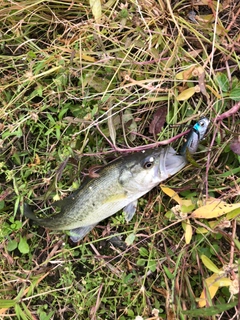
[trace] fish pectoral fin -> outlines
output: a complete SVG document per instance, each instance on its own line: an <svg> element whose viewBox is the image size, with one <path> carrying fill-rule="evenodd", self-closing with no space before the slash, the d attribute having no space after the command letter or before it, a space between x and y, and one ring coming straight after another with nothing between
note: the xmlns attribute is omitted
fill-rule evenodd
<svg viewBox="0 0 240 320"><path fill-rule="evenodd" d="M106 200L106 203L117 202L115 201L125 200L127 198L127 194L126 193L122 193L120 194L113 195L109 196Z"/></svg>
<svg viewBox="0 0 240 320"><path fill-rule="evenodd" d="M136 211L137 204L137 200L134 201L130 203L124 208L123 209L124 214L125 216L125 220L128 222L132 219Z"/></svg>
<svg viewBox="0 0 240 320"><path fill-rule="evenodd" d="M70 238L73 242L77 242L84 238L97 224L92 224L94 225L84 226L86 227L81 227L74 229L70 230Z"/></svg>

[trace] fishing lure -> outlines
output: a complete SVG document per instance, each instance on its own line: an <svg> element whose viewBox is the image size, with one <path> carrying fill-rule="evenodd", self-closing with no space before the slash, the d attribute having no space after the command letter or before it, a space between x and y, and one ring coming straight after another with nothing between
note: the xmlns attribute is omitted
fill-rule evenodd
<svg viewBox="0 0 240 320"><path fill-rule="evenodd" d="M205 134L206 134L207 129L210 122L205 116L204 118L202 118L194 125L192 129L189 133L186 141L183 145L180 151L180 154L186 156L186 153L194 154L196 151L198 147L199 142L203 139Z"/></svg>

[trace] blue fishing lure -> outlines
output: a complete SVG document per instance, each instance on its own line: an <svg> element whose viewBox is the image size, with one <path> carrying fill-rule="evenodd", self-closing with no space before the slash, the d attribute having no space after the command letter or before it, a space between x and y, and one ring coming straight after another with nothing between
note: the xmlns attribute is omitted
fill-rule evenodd
<svg viewBox="0 0 240 320"><path fill-rule="evenodd" d="M189 152L190 154L194 154L196 151L198 147L199 142L203 139L205 134L206 134L207 129L210 122L206 117L202 118L194 125L192 129L189 133L186 141L183 145L180 152L181 155L186 155L186 152Z"/></svg>

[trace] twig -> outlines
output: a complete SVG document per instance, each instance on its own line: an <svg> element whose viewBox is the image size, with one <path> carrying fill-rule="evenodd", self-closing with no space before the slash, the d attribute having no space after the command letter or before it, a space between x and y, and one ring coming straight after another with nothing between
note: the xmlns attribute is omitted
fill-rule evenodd
<svg viewBox="0 0 240 320"><path fill-rule="evenodd" d="M142 146L139 146L131 148L120 148L116 146L115 147L112 143L105 135L101 130L97 124L96 126L97 128L101 134L106 140L109 144L113 150L109 152L127 152L142 151L148 149L155 148L159 146L167 145L173 142L183 136L190 132L191 129L189 129L173 137L172 138L157 142Z"/></svg>
<svg viewBox="0 0 240 320"><path fill-rule="evenodd" d="M234 105L231 109L223 113L215 118L215 122L218 121L222 121L222 120L231 116L238 112L240 108L240 102L238 102L238 103Z"/></svg>

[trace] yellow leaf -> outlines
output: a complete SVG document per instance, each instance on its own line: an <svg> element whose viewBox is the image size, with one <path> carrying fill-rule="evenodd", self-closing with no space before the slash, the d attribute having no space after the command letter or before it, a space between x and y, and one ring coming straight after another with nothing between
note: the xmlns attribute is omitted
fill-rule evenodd
<svg viewBox="0 0 240 320"><path fill-rule="evenodd" d="M196 229L196 233L199 234L204 234L209 232L209 230L203 227L199 227ZM219 221L215 221L217 220L214 221L210 221L209 224L210 229L214 229L219 225Z"/></svg>
<svg viewBox="0 0 240 320"><path fill-rule="evenodd" d="M209 232L206 228L202 227L200 227L196 229L196 233L199 234L204 234Z"/></svg>
<svg viewBox="0 0 240 320"><path fill-rule="evenodd" d="M211 299L214 297L219 287L230 286L232 283L233 282L229 279L224 277L220 278L219 274L214 273L214 274L205 280L206 285L207 287L206 289L202 291L200 298L197 300L199 301L198 303L199 307L203 307L207 305L206 304L207 299L205 294L206 290L207 290Z"/></svg>
<svg viewBox="0 0 240 320"><path fill-rule="evenodd" d="M192 76L192 72L195 68L197 66L193 65L195 66L192 66L189 68L185 70L180 72L176 75L176 79L179 80L189 80Z"/></svg>
<svg viewBox="0 0 240 320"><path fill-rule="evenodd" d="M215 98L221 99L221 95L210 86L206 84L206 86L205 84L206 88L207 88L217 97Z"/></svg>
<svg viewBox="0 0 240 320"><path fill-rule="evenodd" d="M192 236L193 233L191 224L189 219L186 219L188 220L182 222L182 225L185 231L185 240L186 244L189 244L191 242Z"/></svg>
<svg viewBox="0 0 240 320"><path fill-rule="evenodd" d="M40 165L40 158L37 153L36 155L35 153L35 156L34 163L28 164L29 167L33 167L39 165Z"/></svg>
<svg viewBox="0 0 240 320"><path fill-rule="evenodd" d="M197 18L198 22L202 22L206 24L206 23L210 23L210 22L214 21L214 15L212 14L208 15L201 15L197 16Z"/></svg>
<svg viewBox="0 0 240 320"><path fill-rule="evenodd" d="M81 52L80 56L81 54L81 59L87 61L91 62L95 62L97 60L95 58L85 54Z"/></svg>
<svg viewBox="0 0 240 320"><path fill-rule="evenodd" d="M0 314L5 314L8 309L9 308L1 308L0 310Z"/></svg>
<svg viewBox="0 0 240 320"><path fill-rule="evenodd" d="M203 263L208 269L212 271L216 274L220 274L218 273L222 272L207 256L203 255L201 255L201 259Z"/></svg>
<svg viewBox="0 0 240 320"><path fill-rule="evenodd" d="M101 0L89 0L93 15L95 19L96 23L100 23L101 22L102 8L101 4Z"/></svg>
<svg viewBox="0 0 240 320"><path fill-rule="evenodd" d="M211 219L214 218L219 217L225 214L230 212L235 209L240 208L240 203L230 204L227 203L218 199L217 199L212 198L207 200L207 204L197 209L192 213L192 217L197 218Z"/></svg>
<svg viewBox="0 0 240 320"><path fill-rule="evenodd" d="M200 89L198 85L197 86L189 88L183 91L178 95L177 100L179 101L183 101L187 100L191 97L197 92L200 92Z"/></svg>
<svg viewBox="0 0 240 320"><path fill-rule="evenodd" d="M200 298L197 300L199 300L198 304L200 308L201 308L207 305L206 304L207 298L205 293L206 291L207 290L211 299L214 297L219 287L214 284L215 281L218 276L217 274L213 274L211 277L207 278L205 282L207 287L206 289L202 291Z"/></svg>
<svg viewBox="0 0 240 320"><path fill-rule="evenodd" d="M181 205L182 204L182 200L175 191L163 185L160 185L161 188L164 193L168 195L168 196L174 200L179 204Z"/></svg>
<svg viewBox="0 0 240 320"><path fill-rule="evenodd" d="M228 278L221 278L217 280L216 280L214 284L215 285L219 287L231 286L230 285L232 284L232 280Z"/></svg>

